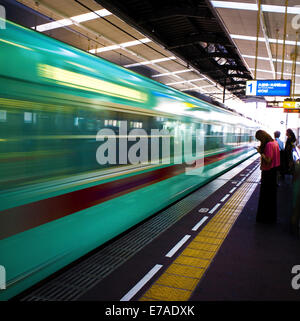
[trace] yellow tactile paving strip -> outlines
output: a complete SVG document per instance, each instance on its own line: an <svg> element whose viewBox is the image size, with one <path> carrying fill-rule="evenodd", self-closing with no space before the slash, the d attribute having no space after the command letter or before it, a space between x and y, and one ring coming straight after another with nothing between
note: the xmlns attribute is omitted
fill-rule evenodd
<svg viewBox="0 0 300 321"><path fill-rule="evenodd" d="M211 263L236 220L255 189L259 174L258 168L250 176L236 191L232 196L215 215L175 260L150 288L140 299L140 301L187 301L198 284Z"/></svg>

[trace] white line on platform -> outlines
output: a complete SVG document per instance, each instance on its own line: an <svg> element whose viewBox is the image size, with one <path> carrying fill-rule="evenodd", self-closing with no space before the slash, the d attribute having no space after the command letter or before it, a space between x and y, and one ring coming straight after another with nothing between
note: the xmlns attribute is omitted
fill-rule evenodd
<svg viewBox="0 0 300 321"><path fill-rule="evenodd" d="M179 249L191 236L192 235L187 235L185 236L166 254L166 257L172 257Z"/></svg>
<svg viewBox="0 0 300 321"><path fill-rule="evenodd" d="M128 301L144 286L157 272L161 269L163 265L156 264L138 283L124 296L119 300L122 301Z"/></svg>
<svg viewBox="0 0 300 321"><path fill-rule="evenodd" d="M221 202L223 202L231 195L229 194L225 195L221 200Z"/></svg>
<svg viewBox="0 0 300 321"><path fill-rule="evenodd" d="M236 187L232 188L229 192L230 193L234 192L236 189Z"/></svg>
<svg viewBox="0 0 300 321"><path fill-rule="evenodd" d="M192 229L192 231L197 231L200 226L208 219L208 216L204 216Z"/></svg>
<svg viewBox="0 0 300 321"><path fill-rule="evenodd" d="M218 203L207 213L211 214L222 204Z"/></svg>

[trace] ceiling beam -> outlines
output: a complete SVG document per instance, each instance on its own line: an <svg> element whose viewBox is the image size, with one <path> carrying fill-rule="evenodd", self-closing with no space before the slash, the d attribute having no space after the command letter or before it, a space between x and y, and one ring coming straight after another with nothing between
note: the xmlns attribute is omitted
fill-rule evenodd
<svg viewBox="0 0 300 321"><path fill-rule="evenodd" d="M231 76L229 77L234 78L248 79L252 79L252 76L247 74L244 74L234 73L229 75Z"/></svg>
<svg viewBox="0 0 300 321"><path fill-rule="evenodd" d="M230 69L231 70L236 71L247 72L247 70L245 66L239 65L232 66L228 65L220 65L219 69L223 71L227 71L227 76L230 77L231 77L231 74L228 73Z"/></svg>
<svg viewBox="0 0 300 321"><path fill-rule="evenodd" d="M232 92L239 90L245 90L245 86L241 87L242 86L226 86L226 89Z"/></svg>
<svg viewBox="0 0 300 321"><path fill-rule="evenodd" d="M189 17L194 18L209 19L209 20L213 19L213 17L211 13L207 8L203 8L199 9L200 8L186 7L187 8L179 7L170 7L165 9L161 9L152 14L144 15L140 17L141 18L137 20L137 24L141 25L145 24L149 22L155 22L167 19L178 17Z"/></svg>
<svg viewBox="0 0 300 321"><path fill-rule="evenodd" d="M207 57L210 58L230 58L233 56L229 53L215 52L211 52L213 53L207 53Z"/></svg>
<svg viewBox="0 0 300 321"><path fill-rule="evenodd" d="M179 41L177 44L176 42L171 44L167 45L166 50L171 50L183 47L190 46L198 44L202 42L213 44L218 44L222 45L231 46L231 44L222 35L214 34L203 33L199 33L191 36L187 36L184 41Z"/></svg>
<svg viewBox="0 0 300 321"><path fill-rule="evenodd" d="M245 85L246 83L246 81L233 81L231 78L231 83L230 83L226 86L232 86L241 85Z"/></svg>

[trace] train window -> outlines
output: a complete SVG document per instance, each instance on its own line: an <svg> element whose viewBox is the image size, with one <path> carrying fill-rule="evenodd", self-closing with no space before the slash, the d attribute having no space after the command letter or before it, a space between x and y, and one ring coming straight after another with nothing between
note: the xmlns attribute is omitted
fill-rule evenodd
<svg viewBox="0 0 300 321"><path fill-rule="evenodd" d="M75 117L74 120L74 126L77 126L75 127L79 126L79 117Z"/></svg>
<svg viewBox="0 0 300 321"><path fill-rule="evenodd" d="M130 123L130 127L133 128L143 128L143 123L141 122L135 122L131 121Z"/></svg>
<svg viewBox="0 0 300 321"><path fill-rule="evenodd" d="M30 112L24 112L24 122L27 123L32 123L33 117L32 113Z"/></svg>
<svg viewBox="0 0 300 321"><path fill-rule="evenodd" d="M214 135L221 135L222 133L222 127L219 125L213 125L212 127L212 131Z"/></svg>
<svg viewBox="0 0 300 321"><path fill-rule="evenodd" d="M4 110L0 110L0 121L2 122L6 122L7 118L7 112Z"/></svg>

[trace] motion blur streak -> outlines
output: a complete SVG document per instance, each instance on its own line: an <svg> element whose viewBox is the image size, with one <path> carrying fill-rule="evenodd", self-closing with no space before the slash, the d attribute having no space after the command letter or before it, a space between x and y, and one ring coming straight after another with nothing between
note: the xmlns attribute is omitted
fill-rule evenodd
<svg viewBox="0 0 300 321"><path fill-rule="evenodd" d="M146 95L138 91L118 85L92 77L83 75L73 72L65 70L55 67L43 64L39 64L38 67L40 76L53 80L62 85L69 86L80 89L88 90L118 97L132 100L141 102L145 102L147 99Z"/></svg>

